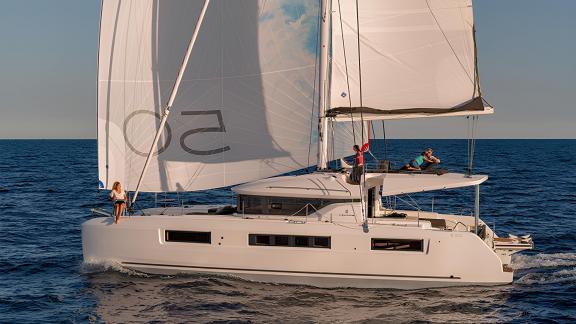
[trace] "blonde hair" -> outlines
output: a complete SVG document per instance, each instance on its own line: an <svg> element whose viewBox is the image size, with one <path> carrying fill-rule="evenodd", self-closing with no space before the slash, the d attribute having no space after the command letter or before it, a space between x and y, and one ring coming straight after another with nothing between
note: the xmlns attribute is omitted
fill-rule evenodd
<svg viewBox="0 0 576 324"><path fill-rule="evenodd" d="M119 185L121 185L119 181L117 181L113 183L112 190L116 190Z"/></svg>

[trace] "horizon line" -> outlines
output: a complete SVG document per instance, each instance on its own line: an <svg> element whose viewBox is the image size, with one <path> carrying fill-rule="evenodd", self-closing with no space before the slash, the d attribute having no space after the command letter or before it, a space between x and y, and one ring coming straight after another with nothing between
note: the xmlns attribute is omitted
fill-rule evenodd
<svg viewBox="0 0 576 324"><path fill-rule="evenodd" d="M576 137L572 138L522 138L518 137L504 138L485 138L479 137L481 138L474 138L477 140L576 140ZM0 141L9 140L97 140L97 138L4 138L0 137ZM387 140L467 140L470 138L462 138L387 138ZM384 138L376 138L372 140L384 140Z"/></svg>

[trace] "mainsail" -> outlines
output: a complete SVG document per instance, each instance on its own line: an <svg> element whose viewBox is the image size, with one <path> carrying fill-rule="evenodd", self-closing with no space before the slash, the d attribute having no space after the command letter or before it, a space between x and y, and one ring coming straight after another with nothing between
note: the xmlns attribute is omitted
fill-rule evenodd
<svg viewBox="0 0 576 324"><path fill-rule="evenodd" d="M209 6L168 122L141 187L141 191L190 191L227 186L281 174L316 164L317 148L317 118L316 81L319 5L317 1L243 0L212 0ZM98 89L98 133L99 177L102 187L110 189L114 181L121 181L126 190L134 190L160 120L160 115L170 93L193 29L202 7L202 1L103 0L102 7L99 54ZM341 139L351 138L350 128L343 127Z"/></svg>
<svg viewBox="0 0 576 324"><path fill-rule="evenodd" d="M481 98L476 63L472 0L332 0L332 61L330 109L327 114L336 117L345 117L351 114L369 119L384 119L483 114L492 112L491 108L485 107Z"/></svg>

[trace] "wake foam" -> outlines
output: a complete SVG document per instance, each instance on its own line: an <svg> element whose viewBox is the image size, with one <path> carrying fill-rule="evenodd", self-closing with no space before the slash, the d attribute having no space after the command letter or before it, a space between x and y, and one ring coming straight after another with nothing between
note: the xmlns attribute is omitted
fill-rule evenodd
<svg viewBox="0 0 576 324"><path fill-rule="evenodd" d="M516 281L518 284L529 285L556 284L572 283L576 281L576 253L555 253L553 254L519 255L513 255L512 259L512 263L515 270L523 270L524 274Z"/></svg>
<svg viewBox="0 0 576 324"><path fill-rule="evenodd" d="M529 273L523 276L517 280L517 283L522 284L528 285L535 284L551 284L568 283L572 283L576 282L576 267L571 269L566 269L558 271L548 272L541 272Z"/></svg>
<svg viewBox="0 0 576 324"><path fill-rule="evenodd" d="M147 274L130 269L125 267L118 262L111 261L107 260L90 260L83 263L81 267L81 272L86 274L90 274L106 272L116 272L132 276L143 277L150 277Z"/></svg>
<svg viewBox="0 0 576 324"><path fill-rule="evenodd" d="M515 270L526 270L531 269L544 268L565 267L576 266L576 253L556 253L552 254L547 254L525 255L512 255L512 265Z"/></svg>

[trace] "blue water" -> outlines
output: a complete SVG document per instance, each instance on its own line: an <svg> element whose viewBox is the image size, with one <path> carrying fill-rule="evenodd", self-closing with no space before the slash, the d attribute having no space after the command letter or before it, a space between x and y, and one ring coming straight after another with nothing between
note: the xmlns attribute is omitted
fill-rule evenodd
<svg viewBox="0 0 576 324"><path fill-rule="evenodd" d="M475 172L490 174L490 179L482 188L482 218L502 235L509 233L533 233L536 249L514 258L517 270L514 284L496 287L472 287L407 291L352 289L327 289L254 283L229 278L205 276L152 276L140 274L112 265L83 266L80 224L91 217L90 207L109 207L105 194L97 191L96 142L92 140L50 140L24 141L2 140L0 144L0 322L138 322L142 321L187 322L237 321L242 322L373 322L401 322L420 321L443 322L528 322L543 321L574 322L576 316L576 140L482 140L477 143ZM433 147L443 166L453 170L464 170L466 165L466 140L393 140L388 142L388 158L398 166L427 146ZM469 213L472 202L472 191L454 190L434 194L435 210ZM200 203L231 202L234 196L223 190L213 190L206 193L189 194L186 199ZM422 208L429 208L432 198L430 194L413 196ZM378 156L382 156L383 142L371 145ZM142 205L152 205L152 195L142 195Z"/></svg>

